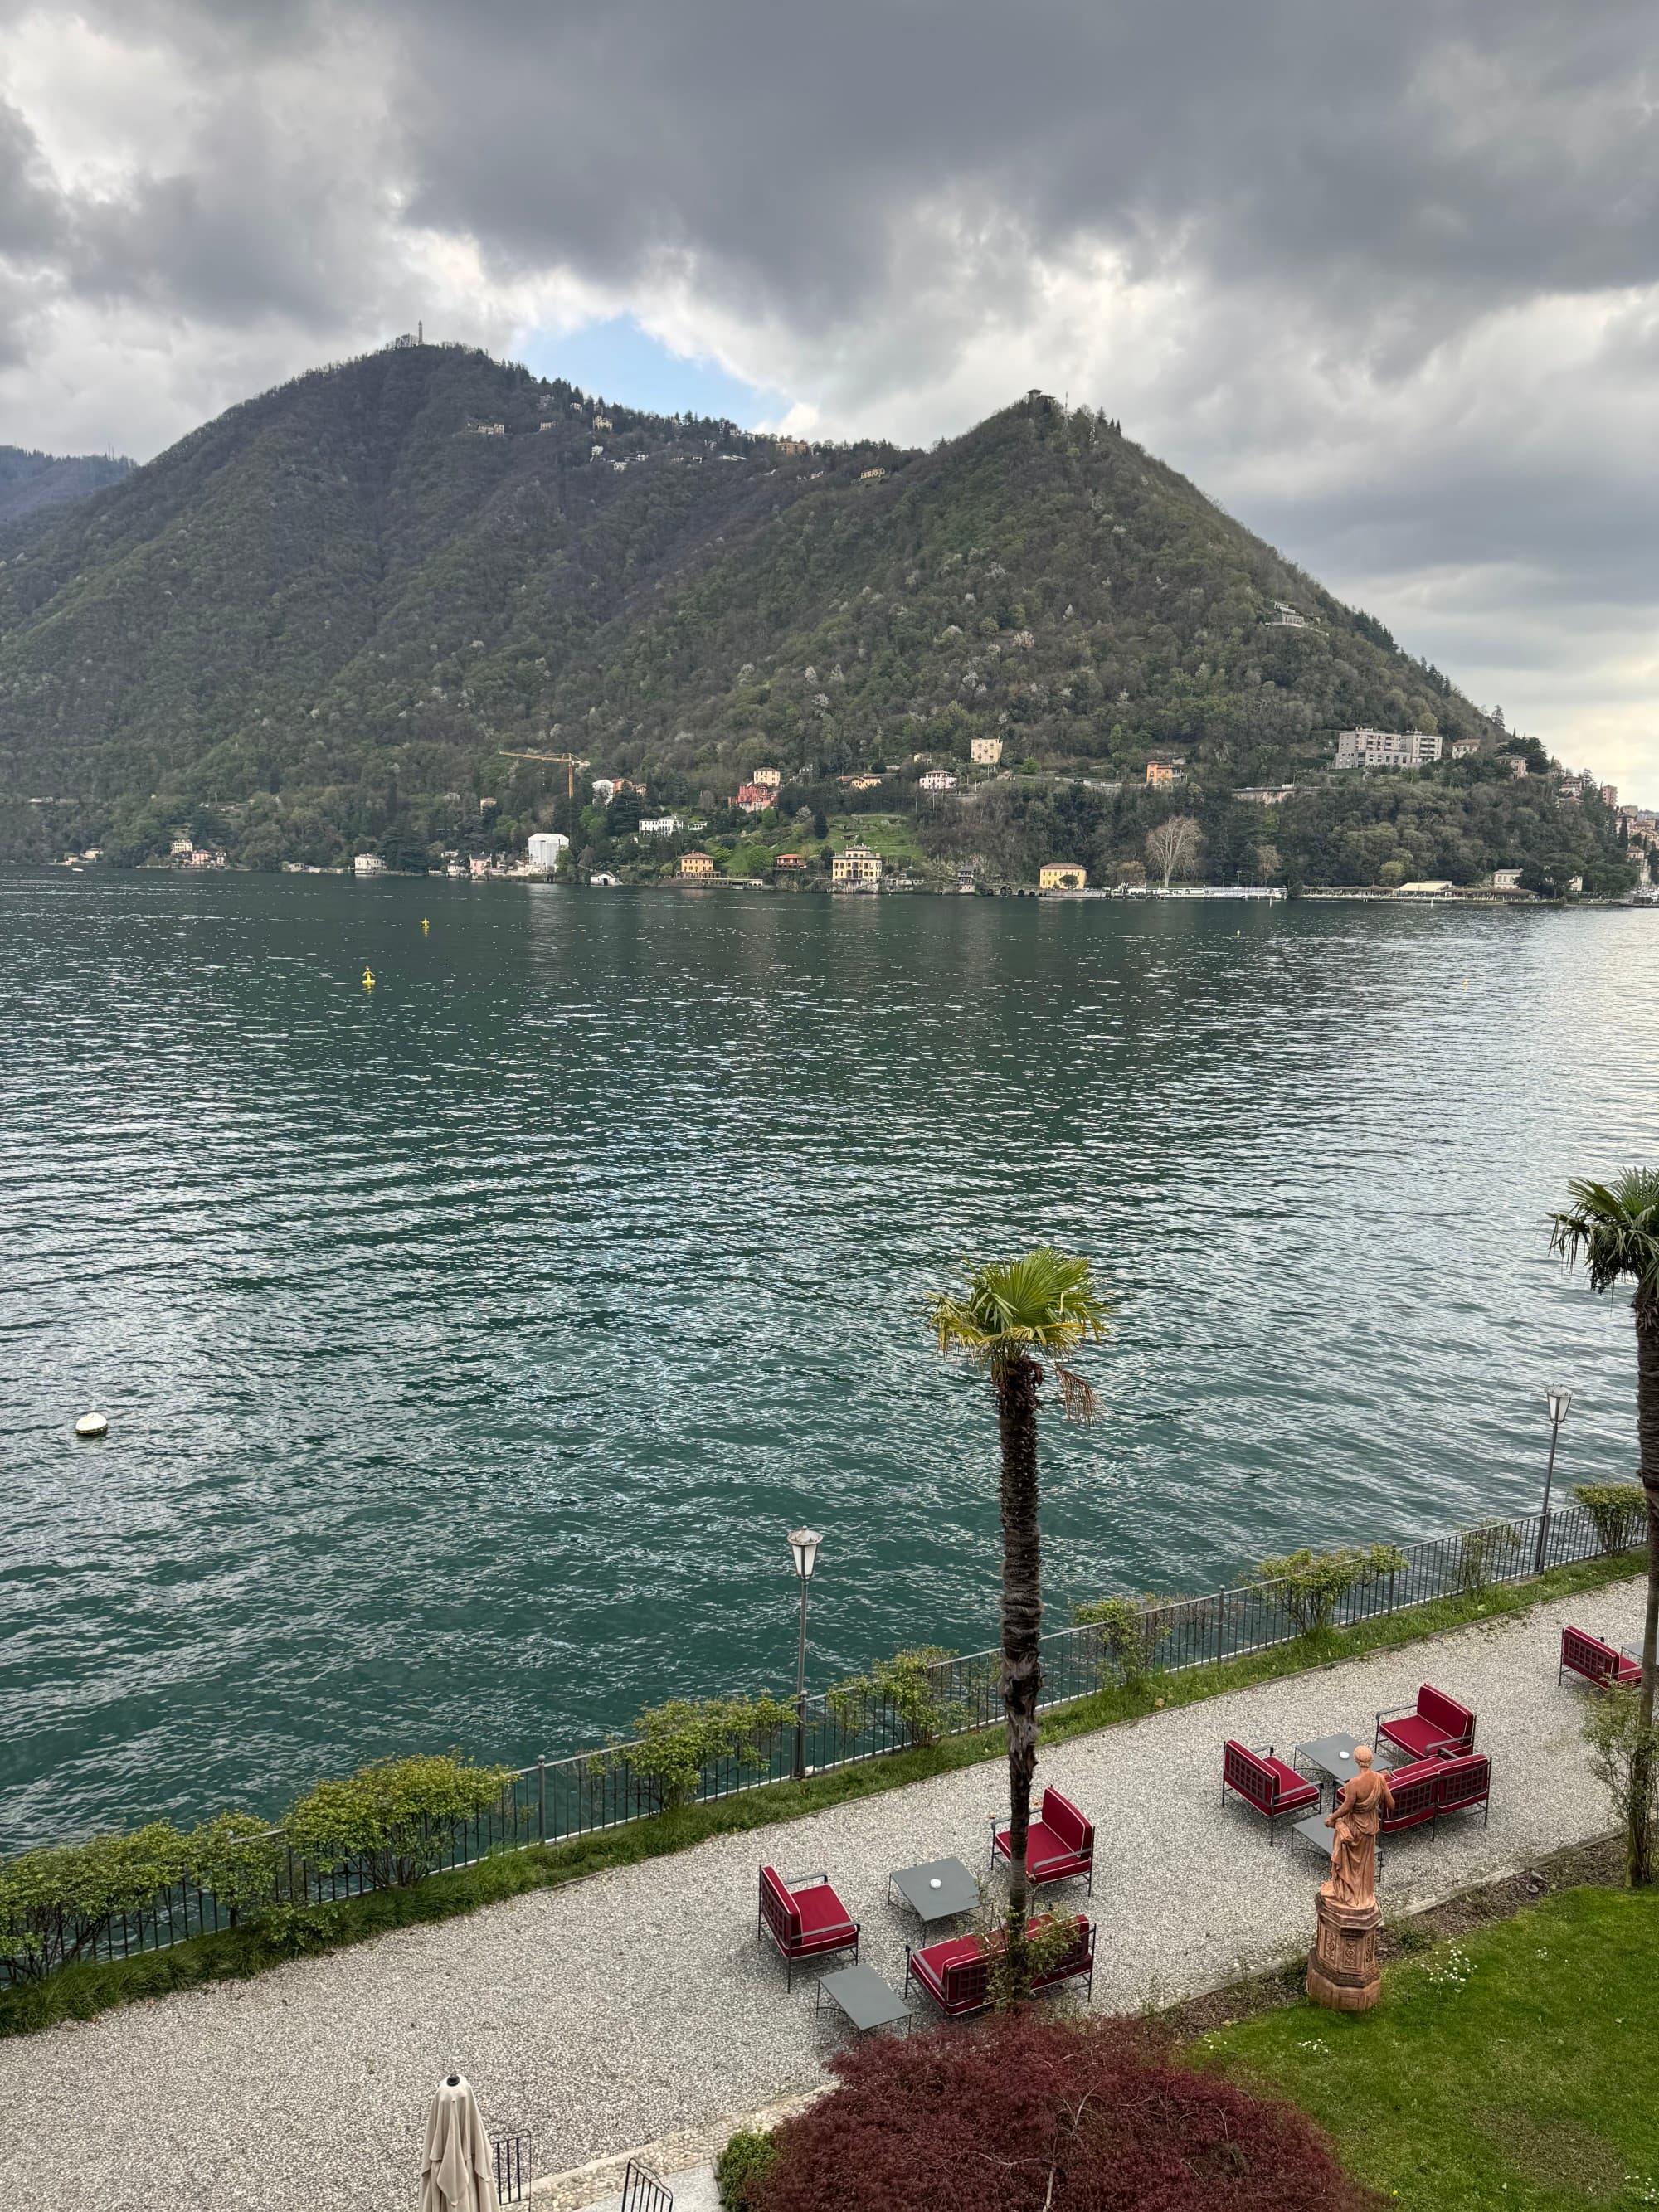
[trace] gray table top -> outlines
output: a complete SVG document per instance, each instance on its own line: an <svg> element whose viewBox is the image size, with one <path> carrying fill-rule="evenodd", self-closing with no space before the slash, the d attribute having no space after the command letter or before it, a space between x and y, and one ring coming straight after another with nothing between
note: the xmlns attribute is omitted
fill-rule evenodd
<svg viewBox="0 0 1659 2212"><path fill-rule="evenodd" d="M859 1963L821 1976L817 1985L820 1996L828 1996L856 2029L862 2032L908 2018L908 2005L872 1968Z"/></svg>
<svg viewBox="0 0 1659 2212"><path fill-rule="evenodd" d="M1298 1744L1296 1753L1318 1768L1334 1782L1341 1783L1352 1779L1358 1771L1353 1754L1358 1740L1346 1732L1339 1732L1329 1735Z"/></svg>
<svg viewBox="0 0 1659 2212"><path fill-rule="evenodd" d="M969 1871L958 1859L949 1857L894 1871L889 1878L926 1925L936 1920L957 1917L975 1908L979 1900L979 1887Z"/></svg>
<svg viewBox="0 0 1659 2212"><path fill-rule="evenodd" d="M1332 1856L1334 1846L1334 1831L1326 1826L1323 1814L1313 1814L1294 1824L1294 1834L1328 1859Z"/></svg>

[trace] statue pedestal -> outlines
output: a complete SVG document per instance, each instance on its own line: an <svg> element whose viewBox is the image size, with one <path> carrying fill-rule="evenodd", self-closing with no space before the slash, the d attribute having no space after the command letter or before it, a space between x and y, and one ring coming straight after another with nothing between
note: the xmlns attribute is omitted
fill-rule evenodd
<svg viewBox="0 0 1659 2212"><path fill-rule="evenodd" d="M1337 1905L1321 1890L1316 1898L1316 1936L1308 1966L1307 1989L1310 2000L1331 2009L1356 2012L1374 2007L1381 1993L1381 1970L1376 1958L1377 1937L1382 1917L1375 1899L1364 1905Z"/></svg>

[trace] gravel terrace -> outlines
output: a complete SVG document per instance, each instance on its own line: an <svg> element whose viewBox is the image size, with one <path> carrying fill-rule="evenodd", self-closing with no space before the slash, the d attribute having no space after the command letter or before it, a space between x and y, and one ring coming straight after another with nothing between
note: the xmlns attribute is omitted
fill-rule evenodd
<svg viewBox="0 0 1659 2212"><path fill-rule="evenodd" d="M786 1993L782 1965L756 1945L756 1869L764 1855L787 1871L827 1869L864 1929L863 1959L898 1984L914 1920L886 1900L888 1869L947 1853L981 1866L992 1819L1006 1805L1004 1770L989 1763L751 1835L713 1838L689 1850L217 1988L164 1998L5 2045L9 2119L0 2152L0 2201L12 2212L188 2212L193 2206L377 2212L413 2205L425 2106L439 2077L457 2067L472 2079L492 2127L533 2130L537 2169L553 2172L769 2103L819 2080L829 2039L816 2033L811 1974ZM1414 1646L1269 1683L1068 1742L1043 1755L1039 1776L1073 1795L1097 1823L1095 2007L1114 2010L1195 1993L1306 1948L1322 1863L1217 1797L1222 1738L1289 1746L1342 1727L1368 1732L1376 1710L1410 1701L1425 1678L1472 1705L1495 1770L1492 1814L1404 1836L1388 1850L1383 1907L1421 1905L1605 1827L1607 1803L1588 1772L1578 1731L1587 1688L1555 1680L1559 1632L1570 1617L1621 1644L1639 1635L1641 1583L1634 1581Z"/></svg>

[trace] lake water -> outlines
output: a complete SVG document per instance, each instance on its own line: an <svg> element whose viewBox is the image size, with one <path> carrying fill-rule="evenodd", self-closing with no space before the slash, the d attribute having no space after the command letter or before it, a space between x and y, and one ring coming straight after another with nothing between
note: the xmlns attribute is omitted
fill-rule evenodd
<svg viewBox="0 0 1659 2212"><path fill-rule="evenodd" d="M1112 1339L1088 1359L1104 1407L1095 1431L1047 1430L1044 1515L1049 1616L1105 1589L1210 1588L1267 1550L1304 1540L1407 1537L1539 1502L1549 1381L1577 1387L1559 1470L1565 1481L1627 1475L1635 1462L1630 1320L1548 1259L1543 1218L1567 1177L1652 1156L1659 1125L1659 919L1651 915L573 892L541 885L0 872L0 1626L3 1844L238 1802L275 1814L308 1780L386 1753L454 1745L516 1763L580 1747L665 1694L792 1683L796 1604L784 1532L805 1520L828 1532L812 1599L812 1683L911 1641L977 1650L995 1638L995 1434L986 1391L933 1352L922 1307L958 1261L1049 1240L1091 1254L1118 1306ZM77 1445L72 1421L106 1409L108 1440Z"/></svg>

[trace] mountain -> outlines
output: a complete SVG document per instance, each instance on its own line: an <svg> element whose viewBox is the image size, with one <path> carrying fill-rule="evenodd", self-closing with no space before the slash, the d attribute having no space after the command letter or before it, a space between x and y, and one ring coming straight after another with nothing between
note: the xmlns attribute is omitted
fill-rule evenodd
<svg viewBox="0 0 1659 2212"><path fill-rule="evenodd" d="M123 479L135 465L129 460L111 456L61 457L18 447L0 446L0 550L9 553L29 544L60 518L62 510Z"/></svg>
<svg viewBox="0 0 1659 2212"><path fill-rule="evenodd" d="M1098 415L1034 393L933 451L797 443L705 420L640 414L468 349L402 342L242 404L76 508L0 573L0 850L41 854L84 836L142 860L191 823L253 865L332 861L366 842L406 862L556 821L602 840L617 827L568 797L569 770L509 760L512 751L561 752L649 784L653 801L720 809L753 767L775 764L799 800L846 805L834 777L883 763L908 763L869 804L917 816L917 849L945 864L966 854L1017 880L1063 835L1103 867L1179 800L1201 814L1215 865L1260 866L1293 825L1300 799L1272 817L1230 799L1234 788L1323 776L1336 730L1357 723L1476 737L1483 753L1438 778L1346 779L1287 866L1317 880L1390 856L1457 873L1562 844L1553 794L1515 786L1493 753L1504 732L1366 615L1348 609ZM1027 773L924 808L915 755L966 764L975 737L995 737ZM1188 795L1145 793L1146 763L1183 755ZM1429 829L1381 823L1409 786ZM1610 857L1590 809L1583 858ZM1228 839L1215 808L1233 808L1238 854L1217 860ZM1351 812L1370 841L1337 849Z"/></svg>

